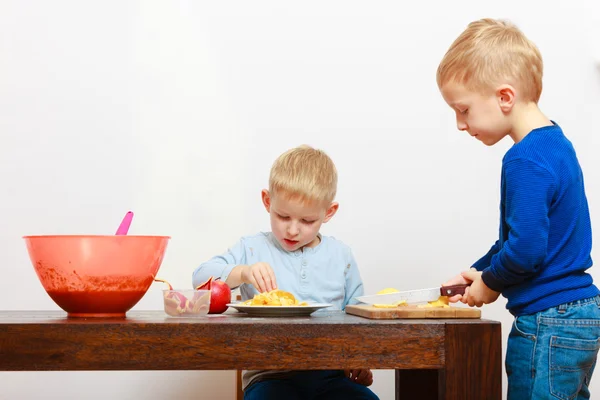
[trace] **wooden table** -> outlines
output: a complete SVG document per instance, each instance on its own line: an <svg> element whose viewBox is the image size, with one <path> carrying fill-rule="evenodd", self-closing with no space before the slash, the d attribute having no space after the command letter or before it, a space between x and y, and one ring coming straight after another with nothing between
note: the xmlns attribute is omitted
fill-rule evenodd
<svg viewBox="0 0 600 400"><path fill-rule="evenodd" d="M246 369L325 369L364 368L396 370L396 399L423 399L490 400L501 399L501 325L497 321L448 319L444 320L371 320L336 312L315 314L311 317L279 318L251 318L238 314L217 315L198 319L167 319L162 311L130 312L127 319L67 319L65 313L57 311L0 311L0 371L88 370L223 370Z"/></svg>

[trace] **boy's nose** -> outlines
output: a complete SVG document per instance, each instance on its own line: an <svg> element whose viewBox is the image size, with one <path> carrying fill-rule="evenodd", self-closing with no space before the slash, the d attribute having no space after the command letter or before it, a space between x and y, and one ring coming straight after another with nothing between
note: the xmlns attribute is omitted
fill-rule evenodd
<svg viewBox="0 0 600 400"><path fill-rule="evenodd" d="M457 126L458 130L462 131L466 131L468 129L468 125L463 121L457 119Z"/></svg>
<svg viewBox="0 0 600 400"><path fill-rule="evenodd" d="M288 234L292 236L298 235L299 231L297 224L292 222L288 226Z"/></svg>

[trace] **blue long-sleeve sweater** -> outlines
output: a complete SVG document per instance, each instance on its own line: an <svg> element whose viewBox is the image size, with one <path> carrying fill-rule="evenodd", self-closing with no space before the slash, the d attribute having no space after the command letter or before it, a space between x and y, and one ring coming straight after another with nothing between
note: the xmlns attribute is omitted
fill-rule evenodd
<svg viewBox="0 0 600 400"><path fill-rule="evenodd" d="M591 275L585 272L593 263L590 255L592 242L591 225L582 172L573 147L557 124L532 130L524 139L512 146L504 156L502 165L499 239L486 254L473 265L478 271L483 271L482 279L489 288L501 292L508 300L507 307L513 315L531 314L564 303L595 296L600 293L594 284Z"/></svg>

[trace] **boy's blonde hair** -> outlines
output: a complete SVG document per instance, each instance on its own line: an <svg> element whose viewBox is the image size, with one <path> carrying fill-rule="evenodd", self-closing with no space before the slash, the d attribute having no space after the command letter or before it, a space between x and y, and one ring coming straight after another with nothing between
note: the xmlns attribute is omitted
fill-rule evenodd
<svg viewBox="0 0 600 400"><path fill-rule="evenodd" d="M452 44L439 65L437 72L437 83L440 88L447 83L454 82L464 85L470 90L485 92L492 90L499 84L508 83L519 89L521 100L526 101L538 102L542 91L543 64L541 55L537 47L514 25L509 22L491 19L482 19L471 23Z"/></svg>
<svg viewBox="0 0 600 400"><path fill-rule="evenodd" d="M277 158L272 167L269 180L269 190L272 195L281 194L289 198L297 198L305 202L320 202L329 204L334 200L337 188L337 171L333 162L326 153L306 145L302 145L287 151Z"/></svg>

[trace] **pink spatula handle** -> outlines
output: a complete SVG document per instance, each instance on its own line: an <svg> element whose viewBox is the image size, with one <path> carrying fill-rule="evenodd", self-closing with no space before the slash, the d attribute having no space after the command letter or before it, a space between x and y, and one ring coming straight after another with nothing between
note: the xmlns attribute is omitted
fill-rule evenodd
<svg viewBox="0 0 600 400"><path fill-rule="evenodd" d="M132 221L133 216L133 212L129 211L127 213L123 219L116 232L116 235L127 235L130 226Z"/></svg>

